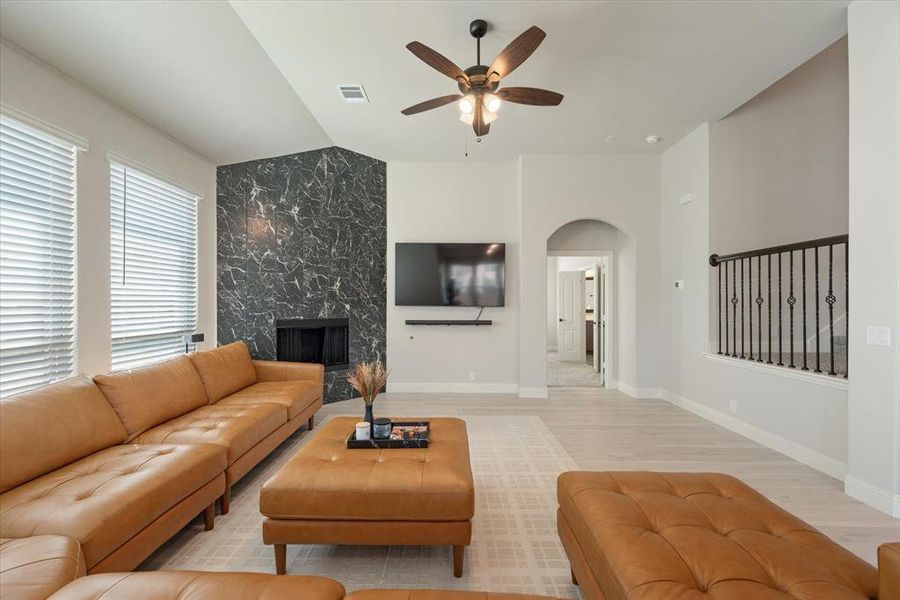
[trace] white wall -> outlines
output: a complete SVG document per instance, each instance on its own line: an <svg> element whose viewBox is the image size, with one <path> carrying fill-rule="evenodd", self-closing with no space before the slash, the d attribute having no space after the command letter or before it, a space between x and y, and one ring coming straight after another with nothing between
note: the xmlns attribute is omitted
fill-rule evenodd
<svg viewBox="0 0 900 600"><path fill-rule="evenodd" d="M516 165L512 163L389 163L387 169L387 238L388 242L387 291L387 333L388 365L391 370L389 389L393 391L475 391L516 392L518 380L518 321L519 317L518 274L518 237L516 213ZM506 242L506 307L485 308L482 318L494 320L493 325L484 327L406 326L405 319L470 319L476 316L478 309L465 307L398 307L394 305L394 243L418 242ZM476 371L476 381L470 382L468 376L471 371Z"/></svg>
<svg viewBox="0 0 900 600"><path fill-rule="evenodd" d="M791 378L785 369L759 367L740 359L711 359L703 355L708 352L709 268L708 262L710 238L709 215L709 126L703 125L665 151L661 158L661 238L660 255L663 322L668 324L664 337L664 386L667 399L838 477L846 472L847 452L846 437L847 391L829 381L818 384ZM693 202L682 205L678 199L690 192ZM674 289L674 280L685 280L684 290ZM731 410L731 401L736 402L736 411Z"/></svg>
<svg viewBox="0 0 900 600"><path fill-rule="evenodd" d="M98 373L110 369L110 279L109 164L106 153L111 152L147 167L203 194L199 207L198 275L199 283L198 330L205 333L208 347L216 344L216 278L215 269L216 227L215 223L216 185L215 166L202 157L62 74L3 42L0 46L0 100L5 105L85 139L89 142L89 151L79 153L77 160L77 369L87 373Z"/></svg>
<svg viewBox="0 0 900 600"><path fill-rule="evenodd" d="M624 250L618 261L634 261L634 268L622 273L617 282L621 290L634 290L631 298L619 304L619 313L625 324L620 334L618 381L632 395L659 395L660 346L657 339L660 327L658 311L659 284L659 162L656 156L522 156L518 164L519 175L518 186L521 291L519 351L520 395L539 396L546 394L547 300L547 241L556 230L570 222L587 219L605 221L624 231L632 242L632 257Z"/></svg>
<svg viewBox="0 0 900 600"><path fill-rule="evenodd" d="M850 5L848 13L850 113L850 206L849 225L850 245L850 304L849 375L851 379L849 399L849 474L846 481L847 493L900 518L900 165L900 2L857 1ZM869 324L891 328L891 345L887 347L866 345L866 328Z"/></svg>

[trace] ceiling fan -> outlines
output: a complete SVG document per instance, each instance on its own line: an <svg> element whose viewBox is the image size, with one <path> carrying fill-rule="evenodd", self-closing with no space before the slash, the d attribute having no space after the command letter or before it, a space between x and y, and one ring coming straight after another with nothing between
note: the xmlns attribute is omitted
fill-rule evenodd
<svg viewBox="0 0 900 600"><path fill-rule="evenodd" d="M503 101L534 106L557 106L563 101L563 95L543 89L526 87L500 87L500 81L527 60L547 35L540 27L532 26L506 46L489 66L481 65L480 42L488 30L488 22L479 18L471 23L469 29L477 44L477 64L464 70L439 53L415 40L406 46L412 53L431 67L457 81L460 93L437 97L409 107L400 112L405 115L413 115L458 101L461 113L460 120L472 126L476 136L481 137L489 133L490 123L497 118L497 112Z"/></svg>

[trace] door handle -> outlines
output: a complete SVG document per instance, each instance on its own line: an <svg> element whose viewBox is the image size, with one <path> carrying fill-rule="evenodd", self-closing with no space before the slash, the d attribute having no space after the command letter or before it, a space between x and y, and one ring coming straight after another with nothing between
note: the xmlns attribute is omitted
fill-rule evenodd
<svg viewBox="0 0 900 600"><path fill-rule="evenodd" d="M562 318L557 319L560 321L558 322L562 322L565 320Z"/></svg>

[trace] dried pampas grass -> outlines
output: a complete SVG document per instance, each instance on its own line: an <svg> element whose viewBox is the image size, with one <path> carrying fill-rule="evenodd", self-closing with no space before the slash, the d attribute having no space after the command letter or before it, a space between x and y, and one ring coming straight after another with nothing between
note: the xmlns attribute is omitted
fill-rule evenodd
<svg viewBox="0 0 900 600"><path fill-rule="evenodd" d="M374 402L377 396L385 386L388 374L383 363L378 359L372 361L359 363L347 374L347 381L361 396L367 406L371 406Z"/></svg>

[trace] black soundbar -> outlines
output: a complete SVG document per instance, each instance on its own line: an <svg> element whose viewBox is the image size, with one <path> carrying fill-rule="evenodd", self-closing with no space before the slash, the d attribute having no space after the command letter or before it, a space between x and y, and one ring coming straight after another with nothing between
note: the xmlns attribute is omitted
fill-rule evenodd
<svg viewBox="0 0 900 600"><path fill-rule="evenodd" d="M450 326L485 326L492 325L492 320L406 320L404 324L409 325L440 326L441 325Z"/></svg>

